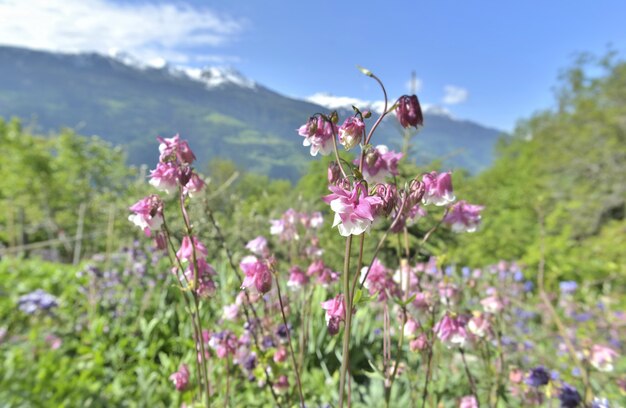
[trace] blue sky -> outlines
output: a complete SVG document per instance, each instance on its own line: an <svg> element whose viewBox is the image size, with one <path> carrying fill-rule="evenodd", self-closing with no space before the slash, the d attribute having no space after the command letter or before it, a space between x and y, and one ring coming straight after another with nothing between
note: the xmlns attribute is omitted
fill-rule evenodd
<svg viewBox="0 0 626 408"><path fill-rule="evenodd" d="M304 98L319 93L370 101L380 100L382 95L374 82L356 71L357 64L367 67L384 81L392 99L406 92L411 72L415 71L420 84L418 95L423 103L444 108L456 117L511 131L517 120L554 104L553 90L557 83L559 72L571 65L577 52L591 52L602 56L610 46L623 56L626 49L626 1L579 2L575 1L434 1L430 2L404 1L371 2L361 1L302 1L254 0L204 1L0 0L0 43L61 51L98 51L123 50L144 59L164 58L176 64L189 66L230 65L257 82L289 96Z"/></svg>

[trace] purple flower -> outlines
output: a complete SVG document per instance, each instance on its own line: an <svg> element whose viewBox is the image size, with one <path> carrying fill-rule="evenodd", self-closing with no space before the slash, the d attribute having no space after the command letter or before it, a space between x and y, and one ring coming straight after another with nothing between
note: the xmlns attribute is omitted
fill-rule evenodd
<svg viewBox="0 0 626 408"><path fill-rule="evenodd" d="M159 147L160 155L159 162L178 162L178 164L183 164L190 165L196 158L186 140L181 140L178 134L171 138L164 138L158 137L157 139L160 143Z"/></svg>
<svg viewBox="0 0 626 408"><path fill-rule="evenodd" d="M326 320L328 331L330 335L334 335L338 333L340 325L340 322L345 320L346 312L344 298L341 293L334 298L321 303L322 309L326 310Z"/></svg>
<svg viewBox="0 0 626 408"><path fill-rule="evenodd" d="M582 398L578 391L573 387L567 384L564 384L559 393L560 406L563 408L573 408L578 407L581 402L582 402Z"/></svg>
<svg viewBox="0 0 626 408"><path fill-rule="evenodd" d="M408 95L403 95L397 100L396 115L402 127L407 128L411 126L416 128L423 125L423 115L419 101L416 95L406 96Z"/></svg>
<svg viewBox="0 0 626 408"><path fill-rule="evenodd" d="M338 226L339 231L342 236L359 235L369 230L374 219L375 207L383 203L379 196L368 196L366 189L362 183L357 183L351 191L338 186L328 186L333 193L324 197L324 201L330 204L331 209L335 212L333 227Z"/></svg>
<svg viewBox="0 0 626 408"><path fill-rule="evenodd" d="M41 289L38 289L25 295L20 296L18 300L18 308L26 314L34 314L37 310L48 311L58 306L58 302L57 298Z"/></svg>
<svg viewBox="0 0 626 408"><path fill-rule="evenodd" d="M534 387L538 387L543 386L548 384L550 380L550 374L543 366L539 366L532 369L528 375L526 379L526 384Z"/></svg>
<svg viewBox="0 0 626 408"><path fill-rule="evenodd" d="M576 281L563 281L559 283L559 287L562 294L570 294L575 292L578 286Z"/></svg>
<svg viewBox="0 0 626 408"><path fill-rule="evenodd" d="M483 206L468 204L466 201L462 200L451 206L449 211L443 221L451 226L452 230L456 232L473 232L477 230L481 217L481 212L484 208Z"/></svg>

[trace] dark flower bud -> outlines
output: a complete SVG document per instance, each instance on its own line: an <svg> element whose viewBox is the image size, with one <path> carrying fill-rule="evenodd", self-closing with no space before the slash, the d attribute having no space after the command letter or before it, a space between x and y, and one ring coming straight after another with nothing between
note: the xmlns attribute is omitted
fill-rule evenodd
<svg viewBox="0 0 626 408"><path fill-rule="evenodd" d="M334 161L333 161L329 163L328 170L328 180L329 184L336 184L341 178L341 171L338 163Z"/></svg>
<svg viewBox="0 0 626 408"><path fill-rule="evenodd" d="M403 128L407 128L411 126L416 128L423 125L423 116L420 104L416 95L409 96L403 95L397 100L396 114L400 123Z"/></svg>
<svg viewBox="0 0 626 408"><path fill-rule="evenodd" d="M341 321L339 317L331 317L328 322L327 328L328 330L329 335L333 336L337 334L338 333L340 329L340 325Z"/></svg>

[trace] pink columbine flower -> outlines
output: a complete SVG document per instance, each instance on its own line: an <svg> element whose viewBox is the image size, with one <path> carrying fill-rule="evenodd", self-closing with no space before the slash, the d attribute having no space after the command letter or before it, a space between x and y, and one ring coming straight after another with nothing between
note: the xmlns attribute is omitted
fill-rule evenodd
<svg viewBox="0 0 626 408"><path fill-rule="evenodd" d="M461 400L459 406L459 408L478 408L478 404L475 396L471 395L467 396L464 396Z"/></svg>
<svg viewBox="0 0 626 408"><path fill-rule="evenodd" d="M590 355L589 360L592 366L600 371L605 372L611 372L614 368L613 364L614 360L618 357L618 353L614 350L612 348L596 344L592 346Z"/></svg>
<svg viewBox="0 0 626 408"><path fill-rule="evenodd" d="M462 200L451 206L449 211L443 221L451 226L452 230L456 232L473 232L477 230L481 219L481 212L484 208L483 206L468 204L466 201Z"/></svg>
<svg viewBox="0 0 626 408"><path fill-rule="evenodd" d="M339 231L342 236L359 235L369 230L374 219L374 213L376 206L382 203L381 197L373 196L368 196L366 189L362 183L357 183L353 190L350 191L339 186L328 186L333 193L324 197L324 201L330 204L331 209L335 212L333 227L338 226Z"/></svg>
<svg viewBox="0 0 626 408"><path fill-rule="evenodd" d="M151 195L142 199L129 208L129 209L135 213L129 216L128 219L143 230L146 236L150 236L151 230L155 230L159 229L163 223L163 204L159 196L155 195Z"/></svg>
<svg viewBox="0 0 626 408"><path fill-rule="evenodd" d="M504 309L504 304L497 294L493 294L493 295L481 300L480 302L484 309L486 313L497 314Z"/></svg>
<svg viewBox="0 0 626 408"><path fill-rule="evenodd" d="M359 144L363 137L365 130L365 125L361 119L354 116L349 116L344 122L339 129L338 134L339 143L344 146L345 150L349 150Z"/></svg>
<svg viewBox="0 0 626 408"><path fill-rule="evenodd" d="M204 258L199 258L195 260L198 267L198 277L197 286L193 289L199 296L205 298L210 297L215 293L216 287L213 277L217 274L215 270ZM191 285L195 277L195 264L191 260L185 271L185 279L180 282L182 283L187 282Z"/></svg>
<svg viewBox="0 0 626 408"><path fill-rule="evenodd" d="M182 363L179 367L178 371L177 371L170 375L169 379L174 383L176 390L180 391L184 391L188 385L189 381L190 373L187 365Z"/></svg>
<svg viewBox="0 0 626 408"><path fill-rule="evenodd" d="M383 183L386 177L393 175L398 175L398 162L403 157L403 153L397 153L393 151L389 151L388 147L384 145L379 145L374 148L369 149L366 154L362 173L366 181L371 184Z"/></svg>
<svg viewBox="0 0 626 408"><path fill-rule="evenodd" d="M439 173L433 171L424 175L422 179L424 184L425 190L422 200L424 205L433 204L437 206L443 206L453 202L456 198L453 191L451 176L450 172Z"/></svg>
<svg viewBox="0 0 626 408"><path fill-rule="evenodd" d="M415 339L410 342L409 345L411 351L415 351L424 350L428 344L427 336L426 335L422 333Z"/></svg>
<svg viewBox="0 0 626 408"><path fill-rule="evenodd" d="M205 185L205 183L196 173L192 173L190 177L188 182L184 185L183 192L184 194L188 194L191 198L192 197L203 189Z"/></svg>
<svg viewBox="0 0 626 408"><path fill-rule="evenodd" d="M396 291L397 286L392 277L389 270L382 264L377 257L372 264L363 286L368 289L370 295L379 294L378 300L383 301L387 299L387 290L392 293ZM368 266L362 268L361 273L361 280L363 280L368 270Z"/></svg>
<svg viewBox="0 0 626 408"><path fill-rule="evenodd" d="M159 190L170 194L175 193L178 189L178 182L180 175L180 169L174 164L169 162L165 163L160 162L157 165L156 169L151 171L149 183Z"/></svg>
<svg viewBox="0 0 626 408"><path fill-rule="evenodd" d="M246 244L246 248L256 255L264 257L267 257L269 254L267 239L262 236L258 236L258 237L250 241Z"/></svg>
<svg viewBox="0 0 626 408"><path fill-rule="evenodd" d="M423 115L419 101L416 95L406 96L408 95L403 95L397 100L396 115L402 127L407 128L411 126L416 128L423 125Z"/></svg>
<svg viewBox="0 0 626 408"><path fill-rule="evenodd" d="M345 320L346 312L343 294L339 294L334 298L321 303L322 309L326 310L326 316L325 316L328 329L330 335L334 335L338 333L339 327L340 322Z"/></svg>
<svg viewBox="0 0 626 408"><path fill-rule="evenodd" d="M439 339L450 347L453 345L463 346L467 338L467 334L463 324L459 318L448 315L450 314L445 314L441 320L434 326L433 330Z"/></svg>
<svg viewBox="0 0 626 408"><path fill-rule="evenodd" d="M290 270L290 274L289 279L287 283L287 286L295 290L299 289L304 286L309 282L309 277L303 272L301 268L297 266L293 266Z"/></svg>
<svg viewBox="0 0 626 408"><path fill-rule="evenodd" d="M283 375L282 375L274 382L273 387L274 391L278 394L284 394L289 388L290 387L289 382L287 376Z"/></svg>
<svg viewBox="0 0 626 408"><path fill-rule="evenodd" d="M49 344L50 349L55 350L60 348L62 344L62 339L57 336L53 334L50 334L45 337L45 341ZM1 343L1 338L0 341Z"/></svg>
<svg viewBox="0 0 626 408"><path fill-rule="evenodd" d="M254 256L247 256L242 259L240 266L244 272L245 276L241 287L242 289L246 288L255 287L259 293L266 293L272 288L272 274L266 262L259 260Z"/></svg>
<svg viewBox="0 0 626 408"><path fill-rule="evenodd" d="M290 208L282 215L280 219L276 220L270 220L271 225L270 232L271 235L278 235L280 241L285 241L298 240L299 238L297 227L297 222L300 218L300 215L294 210Z"/></svg>
<svg viewBox="0 0 626 408"><path fill-rule="evenodd" d="M190 238L189 236L184 236L182 242L181 246L176 254L177 258L182 261L186 261L193 262L194 250L195 245L195 253L196 259L205 258L208 256L208 252L205 246L199 241L197 237Z"/></svg>
<svg viewBox="0 0 626 408"><path fill-rule="evenodd" d="M420 326L419 322L411 318L409 318L406 323L404 327L404 334L406 337L410 337L414 335L420 327Z"/></svg>
<svg viewBox="0 0 626 408"><path fill-rule="evenodd" d="M160 155L160 162L167 162L176 161L180 164L191 164L196 159L186 140L181 140L178 134L171 138L164 138L158 137L157 139L160 143L159 147Z"/></svg>
<svg viewBox="0 0 626 408"><path fill-rule="evenodd" d="M278 363L283 362L287 359L288 355L287 354L287 350L283 347L279 347L274 354L273 358L274 362Z"/></svg>
<svg viewBox="0 0 626 408"><path fill-rule="evenodd" d="M484 314L480 313L476 313L469 321L467 325L468 331L474 335L482 338L487 336L491 334L491 324L488 318Z"/></svg>
<svg viewBox="0 0 626 408"><path fill-rule="evenodd" d="M317 211L312 213L308 223L308 227L309 226L314 229L319 229L323 224L323 217L321 213L322 212Z"/></svg>
<svg viewBox="0 0 626 408"><path fill-rule="evenodd" d="M239 313L239 305L236 303L228 305L227 305L223 307L223 317L225 320L229 320L231 321L236 319Z"/></svg>
<svg viewBox="0 0 626 408"><path fill-rule="evenodd" d="M331 153L333 149L333 144L332 140L337 132L337 126L333 124L321 117L316 118L310 118L307 122L298 129L298 134L304 137L303 146L311 146L310 151L311 155L316 156L319 152L323 155L327 155Z"/></svg>

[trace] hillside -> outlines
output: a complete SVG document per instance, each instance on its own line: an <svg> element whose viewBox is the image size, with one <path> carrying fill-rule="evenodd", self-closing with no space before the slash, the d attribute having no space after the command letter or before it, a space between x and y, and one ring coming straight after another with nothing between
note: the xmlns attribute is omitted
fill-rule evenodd
<svg viewBox="0 0 626 408"><path fill-rule="evenodd" d="M144 66L125 56L110 57L97 54L59 54L9 47L0 47L0 116L21 118L36 131L45 132L71 127L84 134L95 134L111 142L126 147L130 164L153 164L153 155L147 153L156 136L170 136L178 132L192 142L202 168L212 158L217 156L230 159L246 169L275 177L298 179L310 159L307 149L301 147L299 137L294 131L312 113L328 110L312 103L285 97L230 70L212 68L201 70L182 70L165 65L157 68ZM493 148L500 132L469 121L460 121L443 114L425 113L425 126L414 140L418 160L424 162L444 156L446 168L463 167L475 173L491 164ZM390 120L382 126L376 142L399 146L402 138L394 120Z"/></svg>

